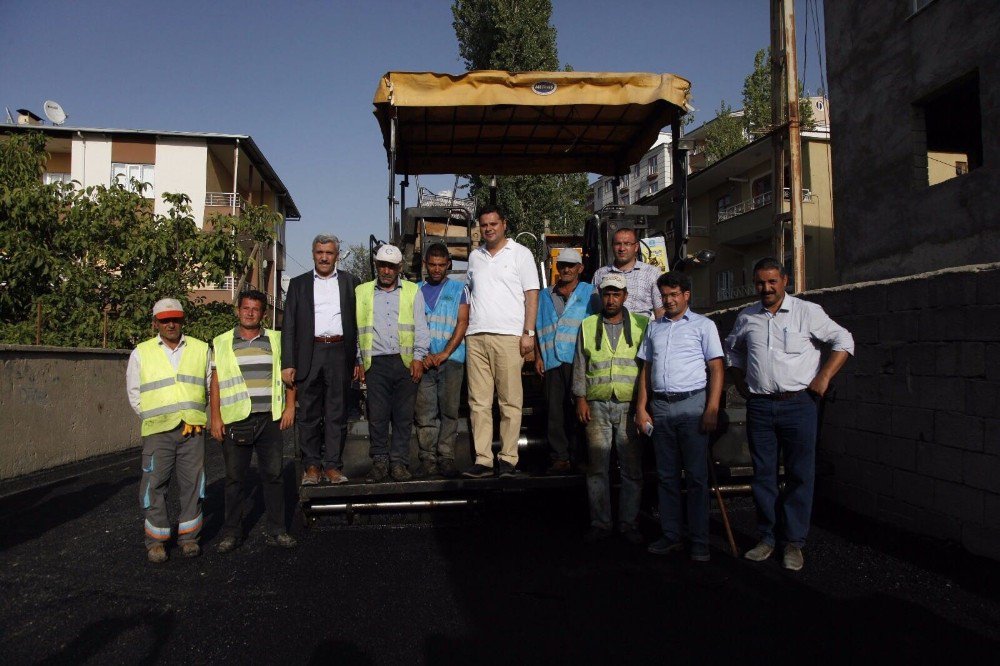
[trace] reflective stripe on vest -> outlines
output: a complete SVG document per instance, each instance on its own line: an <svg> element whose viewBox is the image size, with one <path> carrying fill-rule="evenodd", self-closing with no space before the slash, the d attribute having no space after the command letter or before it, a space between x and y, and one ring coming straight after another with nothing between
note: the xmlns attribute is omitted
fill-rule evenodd
<svg viewBox="0 0 1000 666"><path fill-rule="evenodd" d="M203 341L186 336L177 371L174 370L158 338L153 338L137 345L140 367L140 415L142 419L141 434L145 436L172 430L183 421L193 425L207 425L206 406L205 373L208 357L208 345Z"/></svg>
<svg viewBox="0 0 1000 666"><path fill-rule="evenodd" d="M219 385L220 409L223 423L228 424L240 421L248 417L252 407L252 402L233 347L235 338L235 331L228 331L213 339L214 359ZM271 344L272 367L271 390L271 412L273 421L280 419L284 406L285 393L281 379L281 352L280 335L275 331L264 329L264 333Z"/></svg>
<svg viewBox="0 0 1000 666"><path fill-rule="evenodd" d="M428 308L425 301L425 313L430 333L430 353L437 354L444 350L457 325L460 302L464 287L463 283L446 278L433 310ZM464 339L447 359L464 363L466 356L466 348ZM421 287L427 282L420 282L417 287Z"/></svg>
<svg viewBox="0 0 1000 666"><path fill-rule="evenodd" d="M370 369L374 337L374 291L377 287L376 280L360 284L356 289L356 314L358 330L358 343L365 370ZM398 318L398 334L401 358L407 368L411 365L414 353L415 329L413 314L413 306L417 290L417 284L406 280L400 280L401 292L399 299Z"/></svg>
<svg viewBox="0 0 1000 666"><path fill-rule="evenodd" d="M577 336L583 320L592 313L591 304L595 287L590 283L580 282L571 294L566 304L562 315L557 315L550 290L545 289L539 298L536 336L541 349L545 370L550 370L564 363L573 363Z"/></svg>
<svg viewBox="0 0 1000 666"><path fill-rule="evenodd" d="M624 331L619 336L616 349L612 352L605 329L600 348L595 348L595 337L598 325L603 326L602 314L587 317L582 324L583 344L583 353L587 360L586 371L586 398L590 400L630 402L633 398L638 372L636 357L648 320L646 316L629 313L632 345L626 343Z"/></svg>

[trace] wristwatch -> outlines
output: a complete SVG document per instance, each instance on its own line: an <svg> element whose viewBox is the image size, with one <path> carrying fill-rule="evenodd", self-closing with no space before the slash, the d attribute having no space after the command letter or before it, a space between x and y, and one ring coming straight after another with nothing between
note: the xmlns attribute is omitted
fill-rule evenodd
<svg viewBox="0 0 1000 666"><path fill-rule="evenodd" d="M535 331L526 329L524 331L523 329L523 334L528 336L531 337L535 337Z"/></svg>

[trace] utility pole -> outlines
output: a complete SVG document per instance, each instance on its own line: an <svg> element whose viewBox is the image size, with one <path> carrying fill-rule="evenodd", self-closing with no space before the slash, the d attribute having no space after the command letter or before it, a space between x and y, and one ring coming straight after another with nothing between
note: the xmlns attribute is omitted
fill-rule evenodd
<svg viewBox="0 0 1000 666"><path fill-rule="evenodd" d="M794 0L771 0L770 10L771 26L771 96L774 155L773 162L773 200L775 211L774 247L776 258L783 262L785 254L785 223L790 220L792 243L792 274L795 293L806 289L804 233L802 214L802 181L801 136L794 13ZM784 168L786 151L788 155L790 203L789 214L783 211L784 190L786 186Z"/></svg>

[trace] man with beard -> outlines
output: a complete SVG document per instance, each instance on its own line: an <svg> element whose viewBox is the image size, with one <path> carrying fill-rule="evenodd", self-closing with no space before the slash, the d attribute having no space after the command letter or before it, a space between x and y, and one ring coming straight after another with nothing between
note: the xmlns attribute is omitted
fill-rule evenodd
<svg viewBox="0 0 1000 666"><path fill-rule="evenodd" d="M630 413L641 362L636 359L648 321L645 316L632 314L623 306L629 296L624 275L611 273L603 277L600 287L602 312L585 318L578 334L573 371L573 393L576 398L576 415L586 427L588 450L587 485L591 526L584 538L587 543L594 543L612 535L609 468L612 445L616 448L621 474L621 492L619 504L619 530L626 540L635 545L642 544L642 538L636 524L642 491L641 446L631 423Z"/></svg>
<svg viewBox="0 0 1000 666"><path fill-rule="evenodd" d="M577 458L577 423L572 392L573 364L579 330L583 320L595 311L593 304L594 285L579 281L583 266L581 254L573 248L562 248L556 258L558 279L552 289L541 290L538 307L535 366L537 373L544 378L544 388L547 406L547 433L552 459L547 474L563 474L571 471L571 459Z"/></svg>
<svg viewBox="0 0 1000 666"><path fill-rule="evenodd" d="M184 557L197 557L201 552L198 539L203 522L201 504L204 497L204 427L207 423L206 392L209 375L209 349L207 343L182 334L184 311L179 300L168 298L157 301L153 308L153 324L159 335L138 345L130 355L126 373L126 386L130 405L142 420L142 474L140 482L140 499L145 516L145 542L148 560L153 564L167 561L165 544L172 534L166 503L166 497L172 476L176 477L180 506L177 540Z"/></svg>
<svg viewBox="0 0 1000 666"><path fill-rule="evenodd" d="M220 553L229 553L243 542L243 519L247 495L246 478L254 451L257 455L266 515L265 544L293 548L298 544L286 531L282 476L283 468L283 443L281 432L293 426L295 415L295 390L284 386L281 380L281 342L279 333L261 326L267 303L266 294L251 289L241 293L237 300L238 325L214 338L210 401L212 438L222 443L226 474L223 537L216 549Z"/></svg>
<svg viewBox="0 0 1000 666"><path fill-rule="evenodd" d="M782 264L773 258L764 258L754 266L754 283L760 302L746 307L739 313L732 332L726 339L727 359L738 389L747 400L748 437L754 470L751 486L757 512L758 544L744 555L752 561L766 561L779 541L784 543L782 567L795 571L800 570L804 563L802 551L808 533L814 488L818 401L826 394L831 381L854 350L853 336L827 315L821 306L786 294L788 275ZM785 467L785 488L779 494L778 469L781 459ZM831 352L822 366L819 343L830 345Z"/></svg>
<svg viewBox="0 0 1000 666"><path fill-rule="evenodd" d="M652 424L652 437L657 468L659 508L662 536L648 547L648 552L661 555L682 551L681 473L683 469L686 483L687 523L691 544L689 556L695 562L709 561L709 504L708 457L710 433L716 429L724 378L723 351L716 325L709 319L690 310L691 278L682 272L671 271L661 276L656 283L662 298L663 316L649 325L644 344L638 355L645 362L641 371L636 412L636 426L644 431Z"/></svg>
<svg viewBox="0 0 1000 666"><path fill-rule="evenodd" d="M368 484L381 482L390 477L395 481L407 481L412 477L408 469L415 397L424 369L423 361L428 351L430 337L426 321L424 300L416 284L400 278L402 254L399 248L386 244L378 248L375 258L377 278L356 287L356 299L359 347L367 389L367 399L372 467L365 480ZM390 447L390 421L392 427Z"/></svg>
<svg viewBox="0 0 1000 666"><path fill-rule="evenodd" d="M418 390L415 408L415 420L422 464L420 475L426 477L441 475L449 479L459 475L454 461L461 387L463 382L466 353L464 338L469 319L468 292L463 283L447 278L452 262L446 245L435 242L426 249L424 260L428 278L419 285L425 304L425 312L430 332L430 352L423 360L424 371Z"/></svg>

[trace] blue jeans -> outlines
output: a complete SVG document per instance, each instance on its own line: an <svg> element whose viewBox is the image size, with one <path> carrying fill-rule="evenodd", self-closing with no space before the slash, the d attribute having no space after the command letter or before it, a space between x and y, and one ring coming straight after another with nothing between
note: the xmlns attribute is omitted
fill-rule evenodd
<svg viewBox="0 0 1000 666"><path fill-rule="evenodd" d="M419 444L419 452L420 460L433 465L446 460L454 461L455 453L455 443L458 426L460 396L465 370L464 363L448 360L440 366L425 370L418 388L415 410L415 422Z"/></svg>
<svg viewBox="0 0 1000 666"><path fill-rule="evenodd" d="M589 401L590 419L586 427L589 461L586 479L590 508L591 526L610 530L612 526L610 494L609 467L612 444L617 449L621 478L621 490L619 505L619 528L635 527L641 496L642 477L641 466L641 448L634 429L630 403L607 401Z"/></svg>
<svg viewBox="0 0 1000 666"><path fill-rule="evenodd" d="M809 529L815 477L815 454L817 430L817 403L809 393L804 391L792 399L782 400L754 397L747 401L747 431L754 471L751 487L757 511L757 527L760 540L772 545L776 543L776 532L786 543L799 547L804 545ZM785 469L785 489L779 495L778 484L779 450L783 458Z"/></svg>
<svg viewBox="0 0 1000 666"><path fill-rule="evenodd" d="M702 392L674 403L654 398L650 402L654 428L652 436L658 477L658 495L661 527L664 537L673 542L682 541L682 526L681 471L685 472L687 496L687 525L692 545L708 547L709 532L708 435L700 432L700 421L706 404L706 392Z"/></svg>

